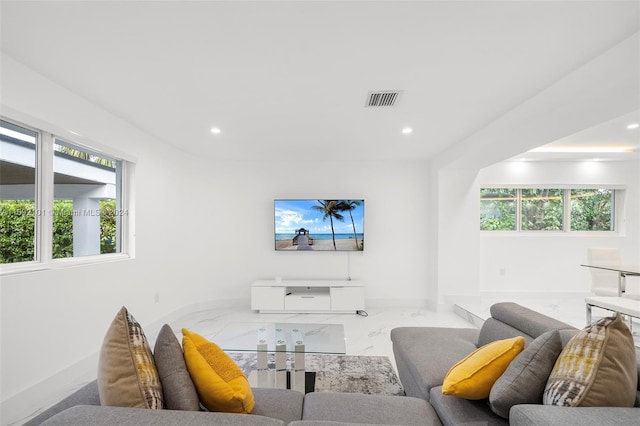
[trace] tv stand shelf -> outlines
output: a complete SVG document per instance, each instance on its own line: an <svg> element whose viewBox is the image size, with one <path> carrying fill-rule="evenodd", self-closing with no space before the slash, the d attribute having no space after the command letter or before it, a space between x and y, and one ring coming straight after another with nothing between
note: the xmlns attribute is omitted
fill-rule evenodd
<svg viewBox="0 0 640 426"><path fill-rule="evenodd" d="M364 295L365 287L363 282L346 280L289 280L285 281L265 280L260 280L253 283L251 289L251 309L266 313L356 313L360 310L364 310Z"/></svg>

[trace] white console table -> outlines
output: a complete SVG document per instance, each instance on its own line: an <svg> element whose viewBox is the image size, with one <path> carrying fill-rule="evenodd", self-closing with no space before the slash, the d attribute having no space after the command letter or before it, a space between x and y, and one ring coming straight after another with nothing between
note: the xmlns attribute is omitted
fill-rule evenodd
<svg viewBox="0 0 640 426"><path fill-rule="evenodd" d="M303 313L350 313L354 314L364 309L364 299L365 287L363 282L347 280L285 280L281 281L269 280L260 280L253 283L251 289L251 309L266 313L284 313L288 312Z"/></svg>

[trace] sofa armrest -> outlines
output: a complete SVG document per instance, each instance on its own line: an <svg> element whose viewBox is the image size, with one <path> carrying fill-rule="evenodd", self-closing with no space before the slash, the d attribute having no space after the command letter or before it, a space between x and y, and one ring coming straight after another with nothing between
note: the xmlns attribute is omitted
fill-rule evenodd
<svg viewBox="0 0 640 426"><path fill-rule="evenodd" d="M49 418L65 410L78 405L91 405L100 406L100 401L97 381L95 380L87 384L57 403L42 412L24 424L23 426L35 426L39 425Z"/></svg>
<svg viewBox="0 0 640 426"><path fill-rule="evenodd" d="M520 426L571 425L615 426L624 425L638 424L640 417L640 408L598 407L565 407L542 405L534 405L525 404L521 405L517 405L511 408L509 417L510 425Z"/></svg>
<svg viewBox="0 0 640 426"><path fill-rule="evenodd" d="M255 405L252 411L252 415L258 415L282 420L287 424L293 421L302 419L304 395L297 391L284 389L268 388L251 388L254 396Z"/></svg>
<svg viewBox="0 0 640 426"><path fill-rule="evenodd" d="M479 338L477 345L482 346L493 341L522 335L526 338L528 342L536 338L545 332L552 330L559 330L570 329L575 330L575 327L548 316L512 302L501 302L491 306L490 310L491 314L491 318L487 319L481 329Z"/></svg>
<svg viewBox="0 0 640 426"><path fill-rule="evenodd" d="M479 329L465 328L416 327L398 327L391 330L390 335L398 374L407 396L416 397L428 401L431 388L442 385L445 375L454 364L475 350L479 332Z"/></svg>

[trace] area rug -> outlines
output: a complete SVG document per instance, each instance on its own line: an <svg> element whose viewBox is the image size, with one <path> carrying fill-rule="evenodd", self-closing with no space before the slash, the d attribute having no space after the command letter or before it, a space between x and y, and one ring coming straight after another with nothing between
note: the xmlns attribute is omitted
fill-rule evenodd
<svg viewBox="0 0 640 426"><path fill-rule="evenodd" d="M388 357L384 356L361 356L317 354L306 354L306 371L315 372L315 392L327 391L387 395L404 395L404 391L395 371ZM233 358L247 376L256 369L257 359L256 353L246 352L229 352L229 356ZM275 354L268 353L268 364L270 368L275 368ZM288 363L290 366L290 357Z"/></svg>

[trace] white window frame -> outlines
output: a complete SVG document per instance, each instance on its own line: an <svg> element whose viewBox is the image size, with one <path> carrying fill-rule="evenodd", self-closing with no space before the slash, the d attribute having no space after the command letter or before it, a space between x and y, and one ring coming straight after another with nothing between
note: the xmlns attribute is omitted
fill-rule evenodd
<svg viewBox="0 0 640 426"><path fill-rule="evenodd" d="M34 249L34 260L23 262L0 264L0 276L90 264L110 262L131 259L135 257L134 231L134 222L135 214L132 191L135 172L135 159L125 154L116 153L110 148L103 149L100 145L69 131L65 131L58 128L41 123L37 126L26 124L21 120L8 116L2 115L0 119L32 131L36 132L36 156L35 207L36 211L53 212L54 202L54 139L58 138L67 141L80 148L103 154L108 157L115 158L121 162L120 207L128 213L120 217L120 252L95 255L53 259L53 215L47 214L35 214Z"/></svg>
<svg viewBox="0 0 640 426"><path fill-rule="evenodd" d="M579 185L531 185L521 186L493 184L489 185L481 185L479 189L499 188L512 189L516 189L516 230L485 230L479 229L481 235L485 235L536 236L582 236L586 237L619 236L624 236L623 219L621 213L623 211L626 187L618 185L601 184ZM571 207L570 202L571 190L576 189L593 189L596 188L608 189L613 191L613 210L614 229L609 231L571 231ZM521 206L523 189L547 189L545 188L563 190L563 230L522 230Z"/></svg>

